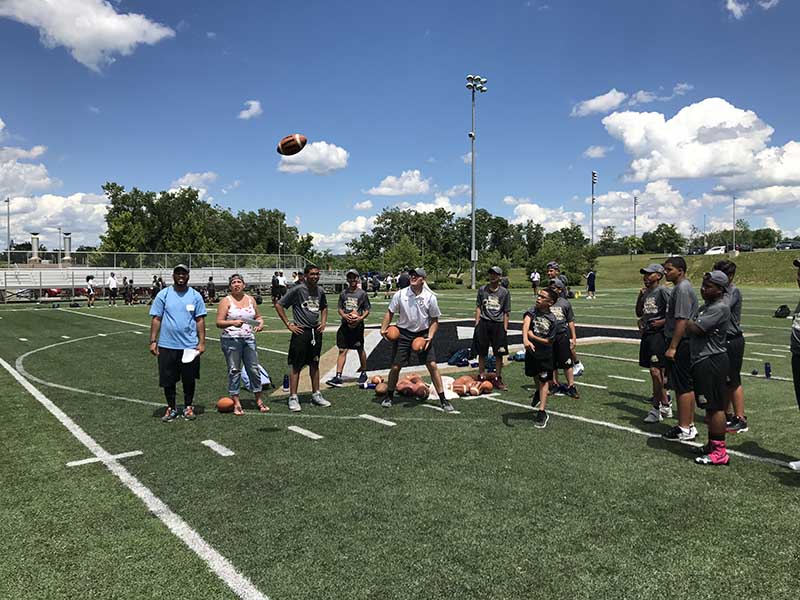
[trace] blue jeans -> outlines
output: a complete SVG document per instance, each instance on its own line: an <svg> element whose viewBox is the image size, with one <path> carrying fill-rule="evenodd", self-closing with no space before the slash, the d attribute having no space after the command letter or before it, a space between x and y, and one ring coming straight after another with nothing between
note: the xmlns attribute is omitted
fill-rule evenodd
<svg viewBox="0 0 800 600"><path fill-rule="evenodd" d="M225 356L228 368L228 392L230 396L238 396L241 384L241 371L243 363L250 381L251 391L258 392L262 391L261 378L259 370L259 361L254 338L239 338L222 336L220 339L222 351Z"/></svg>

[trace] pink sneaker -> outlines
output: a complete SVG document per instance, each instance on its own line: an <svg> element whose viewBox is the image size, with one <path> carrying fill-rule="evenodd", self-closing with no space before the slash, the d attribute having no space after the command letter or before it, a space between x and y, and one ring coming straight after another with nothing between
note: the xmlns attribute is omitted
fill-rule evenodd
<svg viewBox="0 0 800 600"><path fill-rule="evenodd" d="M706 454L695 458L695 462L702 465L725 466L729 465L730 458L727 452L725 442L723 441L712 440L710 443L710 451Z"/></svg>

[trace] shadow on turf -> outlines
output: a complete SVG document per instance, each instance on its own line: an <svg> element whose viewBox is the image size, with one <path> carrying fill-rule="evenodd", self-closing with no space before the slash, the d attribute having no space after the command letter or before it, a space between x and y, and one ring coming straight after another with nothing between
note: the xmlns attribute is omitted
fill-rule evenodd
<svg viewBox="0 0 800 600"><path fill-rule="evenodd" d="M204 405L193 404L194 409L197 416L202 415L207 411ZM164 415L165 411L165 407L159 407L152 412L152 417L160 418ZM177 405L179 410L179 411L183 409L182 405Z"/></svg>
<svg viewBox="0 0 800 600"><path fill-rule="evenodd" d="M532 410L528 410L523 412L512 412L504 413L501 417L505 426L510 427L515 427L515 421L526 422L532 423L537 411Z"/></svg>

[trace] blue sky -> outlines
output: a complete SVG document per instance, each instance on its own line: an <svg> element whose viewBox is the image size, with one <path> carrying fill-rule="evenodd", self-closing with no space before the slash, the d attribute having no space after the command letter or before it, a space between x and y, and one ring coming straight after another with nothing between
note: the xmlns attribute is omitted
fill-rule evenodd
<svg viewBox="0 0 800 600"><path fill-rule="evenodd" d="M31 230L41 231L45 244L54 245L58 225L74 232L75 243L94 243L104 228L105 201L100 187L106 180L157 191L188 185L202 188L205 200L234 209L279 208L321 247L341 251L348 240L366 230L383 207L403 206L425 211L441 205L460 215L468 214L470 98L464 79L469 72L486 76L489 92L478 96L477 205L518 223L531 219L552 230L574 221L589 229L590 170L599 171L595 233L608 224L625 234L632 231L632 195L640 197L638 232L666 220L686 231L707 221L709 229L729 225L732 196L737 196L737 212L755 227L767 225L800 234L800 121L795 110L800 92L799 2L791 0L673 0L669 2L549 0L416 2L321 1L61 0L52 7L43 0L0 0L0 197L11 196L12 236L23 240ZM307 135L310 145L293 159L281 161L274 149L279 138L296 131Z"/></svg>

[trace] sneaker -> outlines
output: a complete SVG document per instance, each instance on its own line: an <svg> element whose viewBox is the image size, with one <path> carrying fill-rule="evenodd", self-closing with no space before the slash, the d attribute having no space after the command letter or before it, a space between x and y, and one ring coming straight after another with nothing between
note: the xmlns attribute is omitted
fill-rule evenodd
<svg viewBox="0 0 800 600"><path fill-rule="evenodd" d="M557 384L553 390L552 393L554 395L564 395L566 394L567 386L564 384Z"/></svg>
<svg viewBox="0 0 800 600"><path fill-rule="evenodd" d="M563 392L571 398L576 399L580 399L580 395L575 385L564 388L566 389Z"/></svg>
<svg viewBox="0 0 800 600"><path fill-rule="evenodd" d="M194 420L196 416L194 410L192 406L186 406L183 411L183 415L184 419L189 420Z"/></svg>
<svg viewBox="0 0 800 600"><path fill-rule="evenodd" d="M690 446L690 453L696 455L700 456L701 455L705 455L709 454L712 450L712 446L709 442L701 446Z"/></svg>
<svg viewBox="0 0 800 600"><path fill-rule="evenodd" d="M178 416L178 412L175 408L167 407L165 414L162 416L161 421L164 422L171 422L175 420Z"/></svg>
<svg viewBox="0 0 800 600"><path fill-rule="evenodd" d="M384 408L391 408L392 406L392 400L393 399L388 396L386 396L381 402L381 406Z"/></svg>
<svg viewBox="0 0 800 600"><path fill-rule="evenodd" d="M508 386L501 380L503 379L497 379L494 384L494 389L500 391L508 391Z"/></svg>
<svg viewBox="0 0 800 600"><path fill-rule="evenodd" d="M333 387L342 387L343 383L342 379L338 376L334 376L334 377L326 381L326 384Z"/></svg>
<svg viewBox="0 0 800 600"><path fill-rule="evenodd" d="M726 424L726 432L734 434L747 432L749 429L748 424L746 419L741 419L734 416L733 419Z"/></svg>
<svg viewBox="0 0 800 600"><path fill-rule="evenodd" d="M711 451L707 454L702 455L695 458L695 463L701 465L726 466L730 464L730 458L727 452L724 442L715 442L711 441Z"/></svg>
<svg viewBox="0 0 800 600"><path fill-rule="evenodd" d="M676 425L663 434L662 438L671 441L676 441L681 442L694 440L698 434L696 427L692 424L686 432L681 426Z"/></svg>
<svg viewBox="0 0 800 600"><path fill-rule="evenodd" d="M734 414L726 413L726 427L730 427L735 421L736 417Z"/></svg>
<svg viewBox="0 0 800 600"><path fill-rule="evenodd" d="M534 426L537 428L545 428L549 419L549 417L544 410L539 410L534 417Z"/></svg>
<svg viewBox="0 0 800 600"><path fill-rule="evenodd" d="M359 376L358 381L359 384L362 384L367 383L368 379L368 375L367 375L366 371L362 371Z"/></svg>
<svg viewBox="0 0 800 600"><path fill-rule="evenodd" d="M290 397L288 401L288 407L291 412L300 412L302 409L298 398L296 397Z"/></svg>
<svg viewBox="0 0 800 600"><path fill-rule="evenodd" d="M574 366L573 373L574 377L581 377L584 371L584 367L580 361L577 361Z"/></svg>
<svg viewBox="0 0 800 600"><path fill-rule="evenodd" d="M660 409L653 407L648 413L643 420L646 423L660 423L663 419Z"/></svg>
<svg viewBox="0 0 800 600"><path fill-rule="evenodd" d="M531 398L531 406L534 408L538 408L540 401L539 394L539 390L535 391Z"/></svg>
<svg viewBox="0 0 800 600"><path fill-rule="evenodd" d="M671 402L665 405L661 404L659 407L660 415L665 419L673 417L673 411Z"/></svg>
<svg viewBox="0 0 800 600"><path fill-rule="evenodd" d="M321 393L317 392L318 393L312 394L312 404L322 407L330 407L331 403L322 397Z"/></svg>
<svg viewBox="0 0 800 600"><path fill-rule="evenodd" d="M455 412L455 409L449 400L444 399L440 401L440 405L442 409L445 413L451 413Z"/></svg>
<svg viewBox="0 0 800 600"><path fill-rule="evenodd" d="M796 471L800 471L800 460L796 461L793 461L788 463L789 470L790 469Z"/></svg>

